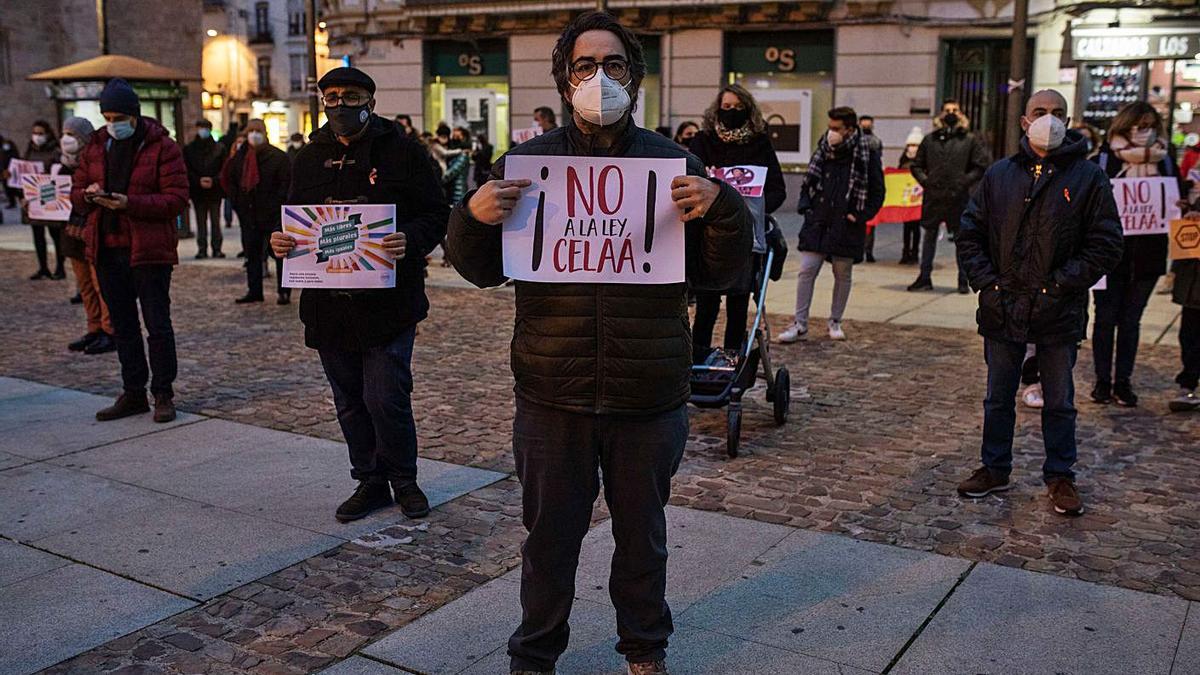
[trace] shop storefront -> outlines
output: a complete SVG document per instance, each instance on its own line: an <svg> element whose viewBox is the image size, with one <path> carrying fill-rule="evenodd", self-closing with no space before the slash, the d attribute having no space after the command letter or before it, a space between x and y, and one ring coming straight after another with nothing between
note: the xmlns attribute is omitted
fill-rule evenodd
<svg viewBox="0 0 1200 675"><path fill-rule="evenodd" d="M817 140L825 129L825 113L833 104L835 48L833 30L744 32L726 32L724 50L726 82L741 84L751 91L758 101L771 128L772 140L781 164L794 166L807 164Z"/></svg>
<svg viewBox="0 0 1200 675"><path fill-rule="evenodd" d="M509 88L508 45L505 39L486 39L471 41L441 40L428 40L423 43L425 71L424 94L424 113L427 127L432 131L442 121L452 127L466 127L474 137L484 133L500 154L509 148Z"/></svg>
<svg viewBox="0 0 1200 675"><path fill-rule="evenodd" d="M1084 121L1105 130L1122 106L1134 101L1147 101L1156 107L1168 121L1173 142L1178 148L1186 134L1200 130L1200 121L1194 120L1194 112L1200 105L1200 26L1194 24L1185 26L1126 26L1120 27L1082 26L1072 29L1072 57L1078 66L1076 107Z"/></svg>

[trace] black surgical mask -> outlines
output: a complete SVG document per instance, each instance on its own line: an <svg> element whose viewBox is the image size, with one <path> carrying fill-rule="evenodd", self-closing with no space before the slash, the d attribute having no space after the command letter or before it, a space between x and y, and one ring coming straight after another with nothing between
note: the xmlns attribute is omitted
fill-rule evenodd
<svg viewBox="0 0 1200 675"><path fill-rule="evenodd" d="M954 127L958 124L959 120L959 116L955 113L950 112L943 115L942 120L946 127Z"/></svg>
<svg viewBox="0 0 1200 675"><path fill-rule="evenodd" d="M722 126L726 129L731 130L738 129L744 126L749 119L749 111L745 109L733 108L729 109L721 109L717 111L717 116Z"/></svg>
<svg viewBox="0 0 1200 675"><path fill-rule="evenodd" d="M326 108L326 114L331 128L336 135L344 137L352 137L361 131L369 119L370 115L369 104L353 107L342 105L334 107Z"/></svg>

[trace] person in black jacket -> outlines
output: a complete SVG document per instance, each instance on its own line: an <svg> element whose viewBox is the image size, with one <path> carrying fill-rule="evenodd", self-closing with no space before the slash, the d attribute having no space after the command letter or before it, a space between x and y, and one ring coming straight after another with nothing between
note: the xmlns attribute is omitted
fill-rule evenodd
<svg viewBox="0 0 1200 675"><path fill-rule="evenodd" d="M38 271L31 276L29 280L52 279L60 280L65 278L64 259L61 237L63 226L62 222L44 221L30 221L35 247L35 252L39 266ZM59 143L54 131L48 122L38 120L32 125L31 136L24 157L28 161L36 161L41 163L46 174L50 173L52 165L58 162L60 153ZM52 273L48 265L48 249L46 241L47 229L55 249L55 267Z"/></svg>
<svg viewBox="0 0 1200 675"><path fill-rule="evenodd" d="M397 260L395 288L358 290L306 289L301 293L299 313L305 329L305 344L318 352L333 393L337 416L349 448L352 477L360 483L353 495L337 508L336 518L343 522L354 520L397 501L408 518L427 516L430 503L417 484L417 439L411 400L413 381L411 363L417 324L428 315L429 304L424 288L425 257L443 239L448 208L425 151L393 122L373 114L375 83L366 73L351 67L332 68L318 83L329 122L312 134L311 141L296 155L287 204L300 206L333 203L395 204L397 231L380 240L385 252ZM281 259L297 246L294 237L284 232L273 233L270 245Z"/></svg>
<svg viewBox="0 0 1200 675"><path fill-rule="evenodd" d="M272 233L281 230L281 206L285 203L291 177L291 163L285 152L268 144L265 123L260 119L251 119L246 126L247 141L226 163L221 175L222 187L233 203L240 224L248 287L247 294L234 301L240 304L264 301L263 289L264 261L270 251L269 241ZM282 287L282 258L272 255L275 259L277 304L285 305L290 303L290 290Z"/></svg>
<svg viewBox="0 0 1200 675"><path fill-rule="evenodd" d="M809 315L816 279L825 261L830 259L835 279L831 312L828 322L829 337L834 340L846 340L842 320L851 289L852 265L863 260L866 225L879 211L886 196L881 157L862 137L857 128L857 115L851 107L835 107L828 112L828 129L818 142L818 148L812 157L801 190L798 209L804 220L799 238L800 262L794 323L780 334L779 342L788 343L806 339Z"/></svg>
<svg viewBox="0 0 1200 675"><path fill-rule="evenodd" d="M1096 313L1092 341L1096 383L1090 396L1094 402L1104 404L1114 401L1123 406L1137 406L1138 398L1131 384L1140 338L1140 321L1159 278L1167 272L1169 234L1161 233L1127 236L1121 263L1107 275L1105 289L1094 291ZM1162 135L1164 126L1160 113L1149 103L1138 101L1127 105L1112 119L1106 141L1093 160L1112 178L1156 177L1179 177L1179 171ZM1114 341L1116 359L1114 376Z"/></svg>
<svg viewBox="0 0 1200 675"><path fill-rule="evenodd" d="M910 167L914 177L923 187L923 193L921 225L923 230L919 277L908 287L909 291L933 290L932 275L939 230L944 223L952 241L956 235L961 217L973 187L979 182L990 162L990 157L981 140L969 130L970 122L955 99L948 99L943 103L941 115L933 120L934 130L924 138ZM966 276L960 266L958 273L958 292L965 295L969 292Z"/></svg>
<svg viewBox="0 0 1200 675"><path fill-rule="evenodd" d="M212 138L212 123L204 118L196 122L197 136L183 148L183 153L188 172L190 195L197 221L196 240L198 250L195 259L208 258L208 246L211 227L212 258L225 258L222 252L223 236L220 220L220 212L222 193L219 181L226 154L226 148Z"/></svg>
<svg viewBox="0 0 1200 675"><path fill-rule="evenodd" d="M767 170L763 196L746 199L755 220L755 234L754 257L735 284L728 289L696 290L696 312L693 327L693 352L696 363L702 363L710 352L714 326L720 309L721 297L725 296L727 318L723 345L726 350L740 350L746 337L746 322L750 297L754 285L755 271L761 264L761 256L766 253L765 227L767 215L778 209L786 199L786 186L760 110L751 93L740 85L732 84L723 87L703 117L704 128L693 137L689 144L690 151L709 169L742 166L752 166Z"/></svg>
<svg viewBox="0 0 1200 675"><path fill-rule="evenodd" d="M508 644L512 672L551 672L567 645L578 555L600 487L600 471L617 544L610 579L610 593L617 612L619 652L625 655L630 672L641 675L666 673L665 650L674 625L665 598L667 552L665 511L672 476L680 464L688 432L687 410L691 349L687 320L687 283L643 285L515 282L516 318L510 353L516 393L513 448L523 492L524 523L529 533L523 548L521 595L523 618ZM685 268L690 282L721 289L737 278L750 256L753 223L744 201L732 187L709 179L702 164L669 139L635 125L630 116L646 66L640 40L607 12L581 14L565 28L553 51L552 66L557 88L572 113L567 123L519 145L508 154L610 157L687 158L687 175L672 179L672 199L685 215ZM456 270L478 287L504 284L501 226L530 180L503 180L505 157L492 168L491 179L452 210L447 251Z"/></svg>
<svg viewBox="0 0 1200 675"><path fill-rule="evenodd" d="M1086 160L1087 142L1078 132L1066 130L1067 102L1057 91L1043 89L1030 98L1020 123L1026 131L1020 151L989 168L962 218L957 244L958 261L979 296L978 322L988 370L982 442L982 467L957 487L960 495L975 498L1010 488L1016 398L1027 344L1035 344L1043 393L1042 426L1046 457L1042 472L1052 506L1058 513L1076 515L1083 511L1072 468L1076 460L1073 366L1087 326L1088 289L1119 263L1122 251L1122 230L1110 182L1099 167Z"/></svg>

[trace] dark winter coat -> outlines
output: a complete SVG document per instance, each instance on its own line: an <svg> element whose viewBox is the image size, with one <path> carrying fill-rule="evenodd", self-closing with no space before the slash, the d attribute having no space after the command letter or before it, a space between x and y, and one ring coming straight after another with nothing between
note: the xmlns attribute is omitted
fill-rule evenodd
<svg viewBox="0 0 1200 675"><path fill-rule="evenodd" d="M518 397L576 413L643 415L674 409L685 403L690 394L691 337L687 309L687 284L646 285L534 283L516 281L516 317L511 349L511 363ZM732 187L720 182L720 193L705 216L685 224L687 279L720 289L736 279L751 256L752 218L742 198ZM705 177L705 166L669 139L630 123L619 141L610 149L593 148L589 138L572 125L551 130L512 149L508 154L666 158L687 158L687 174ZM475 221L462 204L454 208L449 225L448 254L456 270L478 287L504 284L501 250L501 227ZM491 179L504 177L503 157L492 168Z"/></svg>
<svg viewBox="0 0 1200 675"><path fill-rule="evenodd" d="M210 138L204 139L197 136L184 147L183 154L188 173L189 187L189 197L195 202L204 201L209 202L221 199L223 195L219 182L219 176L228 151L226 146ZM203 188L200 184L200 178L212 178L212 188Z"/></svg>
<svg viewBox="0 0 1200 675"><path fill-rule="evenodd" d="M311 135L312 142L300 150L294 161L288 205L324 204L329 200L351 200L362 198L364 204L396 204L397 231L407 233L407 255L397 264L395 289L341 291L326 289L304 289L300 301L300 317L305 326L305 342L309 348L359 351L388 343L426 317L430 308L424 289L425 258L444 238L448 209L442 190L429 165L428 155L417 142L405 137L394 123L372 115L365 135L348 146L342 144L326 124ZM347 160L346 164L333 164L340 160Z"/></svg>
<svg viewBox="0 0 1200 675"><path fill-rule="evenodd" d="M956 242L959 262L973 288L980 291L977 319L981 336L1010 342L1048 344L1078 342L1084 338L1087 324L1088 290L1119 263L1122 251L1122 232L1110 181L1097 165L1086 160L1087 142L1079 133L1070 130L1063 144L1044 159L1037 157L1023 138L1019 153L999 161L988 170L964 213Z"/></svg>
<svg viewBox="0 0 1200 675"><path fill-rule="evenodd" d="M777 210L786 200L786 187L776 153L767 134L759 134L744 144L722 142L714 133L703 129L697 133L690 142L688 149L691 153L701 160L705 167L763 166L768 169L763 193L765 212L769 214Z"/></svg>
<svg viewBox="0 0 1200 675"><path fill-rule="evenodd" d="M922 227L934 228L944 221L951 233L957 228L973 187L979 182L990 163L989 153L981 141L962 124L948 130L937 121L938 128L923 138L910 168L914 177L923 187Z"/></svg>
<svg viewBox="0 0 1200 675"><path fill-rule="evenodd" d="M798 250L820 253L828 256L851 258L856 263L862 261L866 234L866 223L876 215L884 202L886 189L880 154L871 151L867 171L867 197L864 211L858 212L849 205L848 194L852 159L856 151L851 142L841 144L845 149L826 157L820 191L810 198L801 195L800 207L804 220L799 236ZM853 223L848 219L851 214L855 217Z"/></svg>
<svg viewBox="0 0 1200 675"><path fill-rule="evenodd" d="M188 200L187 171L180 148L156 119L142 116L138 118L138 124L146 126L145 138L135 152L128 192L128 207L116 213L131 237L130 266L157 264L178 265L176 219L186 208ZM85 239L87 259L94 265L100 246L100 218L103 208L84 201L84 191L93 182L105 187L105 156L111 139L105 126L93 133L87 145L81 150L79 165L72 177L72 207L86 217Z"/></svg>
<svg viewBox="0 0 1200 675"><path fill-rule="evenodd" d="M228 196L238 216L242 227L264 232L280 230L281 224L281 207L287 200L291 178L291 162L284 151L270 145L265 145L259 150L256 158L259 177L257 185L250 191L243 190L240 184L246 155L253 147L247 142L228 161Z"/></svg>
<svg viewBox="0 0 1200 675"><path fill-rule="evenodd" d="M27 161L38 161L42 163L45 172L49 173L52 165L60 161L61 150L57 139L51 138L43 146L34 146L31 141L27 146L24 158Z"/></svg>
<svg viewBox="0 0 1200 675"><path fill-rule="evenodd" d="M1200 309L1200 259L1185 259L1176 261L1174 268L1175 274L1172 293L1172 298L1175 303L1188 308Z"/></svg>
<svg viewBox="0 0 1200 675"><path fill-rule="evenodd" d="M1152 280L1166 273L1169 250L1169 234L1137 235L1125 238L1125 247L1121 261L1114 270L1109 273L1110 277L1126 280ZM1125 168L1125 163L1113 154L1106 142L1093 159L1105 172L1110 179L1118 177ZM1159 175L1163 177L1179 177L1179 171L1170 153L1158 165ZM1186 195L1186 191L1180 181L1180 195Z"/></svg>

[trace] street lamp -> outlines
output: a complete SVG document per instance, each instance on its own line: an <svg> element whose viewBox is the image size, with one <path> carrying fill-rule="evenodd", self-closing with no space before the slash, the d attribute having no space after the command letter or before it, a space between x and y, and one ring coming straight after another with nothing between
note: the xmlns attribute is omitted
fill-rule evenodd
<svg viewBox="0 0 1200 675"><path fill-rule="evenodd" d="M211 28L206 31L206 34L210 37L217 37L219 32L215 29L211 29Z"/></svg>

